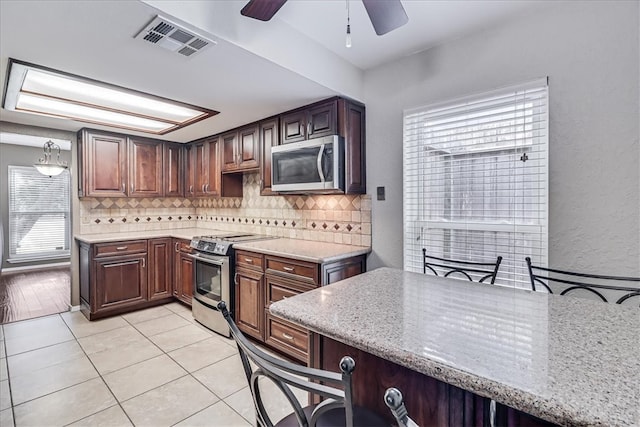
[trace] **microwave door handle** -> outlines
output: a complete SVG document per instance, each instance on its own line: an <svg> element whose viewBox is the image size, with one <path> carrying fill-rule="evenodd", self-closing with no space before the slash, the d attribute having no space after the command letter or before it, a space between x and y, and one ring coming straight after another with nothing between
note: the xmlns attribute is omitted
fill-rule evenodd
<svg viewBox="0 0 640 427"><path fill-rule="evenodd" d="M321 182L325 182L325 177L323 173L322 163L325 146L326 145L322 144L318 153L317 162L317 167L320 179Z"/></svg>

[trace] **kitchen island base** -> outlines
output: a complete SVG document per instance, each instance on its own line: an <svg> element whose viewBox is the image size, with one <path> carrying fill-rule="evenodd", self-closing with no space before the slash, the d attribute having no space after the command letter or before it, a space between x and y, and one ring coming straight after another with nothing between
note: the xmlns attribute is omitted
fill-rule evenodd
<svg viewBox="0 0 640 427"><path fill-rule="evenodd" d="M312 353L311 367L336 371L341 358L347 354L356 361L356 368L352 377L354 404L369 408L384 417L389 423L396 423L384 402L383 397L385 390L390 387L396 387L401 391L410 417L421 427L434 426L442 427L477 426L490 426L490 399L477 395L355 348L312 332L313 347L317 350ZM556 426L556 425L506 406L496 404L496 426L529 427Z"/></svg>

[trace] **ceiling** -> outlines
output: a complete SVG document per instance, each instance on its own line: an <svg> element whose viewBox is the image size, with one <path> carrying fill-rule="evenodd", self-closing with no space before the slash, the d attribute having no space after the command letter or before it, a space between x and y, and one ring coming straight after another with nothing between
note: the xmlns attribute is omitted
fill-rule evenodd
<svg viewBox="0 0 640 427"><path fill-rule="evenodd" d="M350 0L350 8L353 48L345 48L346 2L339 0L331 1L289 0L270 22L261 22L239 15L245 1L197 1L157 0L87 1L0 1L0 78L5 82L9 57L219 111L219 115L160 137L183 143L335 95L343 95L363 101L363 77L366 70L392 60L480 30L519 14L527 12L545 2L524 1L402 1L410 19L407 25L382 37L376 36L360 0ZM217 42L193 57L186 58L133 38L158 13ZM0 120L65 130L75 131L86 125L79 122L14 112L1 109Z"/></svg>

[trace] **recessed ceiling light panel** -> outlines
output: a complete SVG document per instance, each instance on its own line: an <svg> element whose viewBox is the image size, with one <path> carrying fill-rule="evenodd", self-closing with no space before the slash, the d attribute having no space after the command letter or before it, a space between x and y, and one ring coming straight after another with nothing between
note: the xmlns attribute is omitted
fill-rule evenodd
<svg viewBox="0 0 640 427"><path fill-rule="evenodd" d="M3 107L8 110L25 112L69 119L155 134L164 134L212 116L219 112L182 103L89 79L10 59L9 74Z"/></svg>

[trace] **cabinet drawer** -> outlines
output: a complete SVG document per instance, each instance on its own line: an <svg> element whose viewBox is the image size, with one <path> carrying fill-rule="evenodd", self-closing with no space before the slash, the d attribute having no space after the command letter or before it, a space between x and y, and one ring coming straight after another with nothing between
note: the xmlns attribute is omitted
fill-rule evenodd
<svg viewBox="0 0 640 427"><path fill-rule="evenodd" d="M243 251L236 251L236 265L248 268L255 269L262 271L263 269L263 256L255 253Z"/></svg>
<svg viewBox="0 0 640 427"><path fill-rule="evenodd" d="M267 313L266 332L266 343L283 352L302 361L306 362L309 348L309 335L307 330L294 325L281 319L273 317Z"/></svg>
<svg viewBox="0 0 640 427"><path fill-rule="evenodd" d="M119 255L135 253L146 252L147 250L147 240L138 240L136 241L129 241L95 244L95 257Z"/></svg>
<svg viewBox="0 0 640 427"><path fill-rule="evenodd" d="M190 241L188 240L178 240L174 242L174 252L192 253L193 249L190 245Z"/></svg>
<svg viewBox="0 0 640 427"><path fill-rule="evenodd" d="M314 285L318 285L318 264L295 260L266 256L266 268L268 273L278 273L283 274L287 277Z"/></svg>
<svg viewBox="0 0 640 427"><path fill-rule="evenodd" d="M268 275L266 277L266 308L272 303L291 297L309 290L315 289L313 285L308 284L304 284L293 281L287 280L278 276Z"/></svg>

